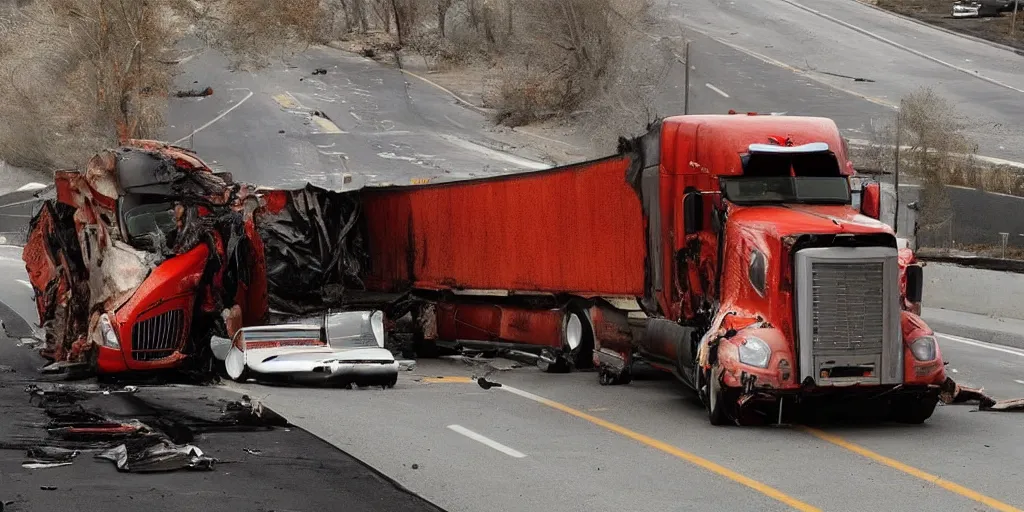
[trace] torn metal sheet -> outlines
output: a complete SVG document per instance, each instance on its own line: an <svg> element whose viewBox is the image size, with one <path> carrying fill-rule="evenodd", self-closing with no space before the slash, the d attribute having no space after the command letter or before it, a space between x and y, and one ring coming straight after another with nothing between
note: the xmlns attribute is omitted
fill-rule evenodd
<svg viewBox="0 0 1024 512"><path fill-rule="evenodd" d="M128 472L158 472L173 471L182 469L199 470L213 470L216 459L204 455L201 449L192 445L177 445L165 440L134 452L130 451L125 443L95 455L96 458L108 460L114 462L119 471Z"/></svg>

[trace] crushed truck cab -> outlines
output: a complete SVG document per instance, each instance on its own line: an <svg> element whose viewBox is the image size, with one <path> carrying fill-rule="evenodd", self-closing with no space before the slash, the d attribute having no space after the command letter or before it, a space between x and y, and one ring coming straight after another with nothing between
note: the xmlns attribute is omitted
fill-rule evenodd
<svg viewBox="0 0 1024 512"><path fill-rule="evenodd" d="M878 220L878 183L864 187L860 210L852 206L851 175L845 143L833 121L821 118L729 115L669 117L634 145L642 155L637 165L645 209L649 224L649 275L655 276L643 299L648 316L643 330L630 340L597 339L596 360L606 384L628 379L629 366L635 356L673 374L699 393L714 424L740 421L745 411L805 402L842 396L874 400L889 409L894 420L922 422L933 412L945 374L941 354L932 332L918 316L922 275L909 249L899 249L893 229Z"/></svg>

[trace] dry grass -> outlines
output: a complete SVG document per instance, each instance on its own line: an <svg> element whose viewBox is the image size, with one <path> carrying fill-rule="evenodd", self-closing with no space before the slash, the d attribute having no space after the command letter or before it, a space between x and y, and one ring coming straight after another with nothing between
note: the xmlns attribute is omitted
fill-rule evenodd
<svg viewBox="0 0 1024 512"><path fill-rule="evenodd" d="M162 129L170 77L167 65L161 63L161 57L171 41L171 33L166 23L165 5L157 1L141 2L130 0L40 0L14 12L4 25L0 37L0 114L5 121L0 127L0 157L15 166L44 169L79 165L90 154L123 138L148 138Z"/></svg>

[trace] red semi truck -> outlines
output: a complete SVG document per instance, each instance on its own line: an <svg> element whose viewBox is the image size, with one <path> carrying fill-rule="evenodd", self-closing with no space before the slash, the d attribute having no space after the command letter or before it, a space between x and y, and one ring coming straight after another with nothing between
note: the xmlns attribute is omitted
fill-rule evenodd
<svg viewBox="0 0 1024 512"><path fill-rule="evenodd" d="M850 177L854 174L845 143L833 121L824 118L727 115L670 117L653 126L645 136L620 142L620 155L586 163L492 179L420 187L363 190L364 217L369 226L368 251L374 260L366 283L377 291L412 290L421 301L417 313L425 338L468 345L507 346L540 350L545 365L552 369L593 362L602 384L628 383L636 356L670 373L701 395L713 424L736 421L747 408L847 395L878 399L898 421L922 422L933 414L945 368L933 333L914 312L921 299L921 270L907 250L899 251L893 229L878 220L880 193L876 182L865 187L859 210L852 207Z"/></svg>
<svg viewBox="0 0 1024 512"><path fill-rule="evenodd" d="M487 348L516 348L539 354L542 367L552 371L596 365L601 384L628 384L633 363L638 358L671 373L701 397L714 424L741 420L746 410L844 395L874 399L900 421L920 422L932 415L946 373L933 333L914 312L921 299L921 270L907 250L899 251L893 230L878 220L879 184L865 186L858 209L853 207L847 147L834 122L824 118L726 115L669 117L657 123L642 137L620 140L619 154L590 162L501 177L417 186L372 188L342 193L308 187L300 191L250 191L225 181L223 191L202 189L206 215L242 215L235 232L220 230L203 258L185 263L186 252L157 264L145 282L160 278L163 265L191 265L189 286L206 306L195 315L219 315L232 325L251 325L265 320L268 306L315 307L380 307L390 320L412 317L403 328L412 332L421 356L439 344ZM133 320L118 314L118 333L134 337ZM266 272L231 273L239 261ZM183 337L199 348L206 334L193 332ZM25 248L30 274L40 251ZM205 165L194 165L182 175L209 173ZM38 270L33 282L41 292L47 286ZM224 276L231 277L231 291L219 291ZM210 254L217 254L217 272L209 271ZM164 158L186 150L163 147ZM240 204L255 198L258 205L247 209ZM181 341L175 354L189 355Z"/></svg>

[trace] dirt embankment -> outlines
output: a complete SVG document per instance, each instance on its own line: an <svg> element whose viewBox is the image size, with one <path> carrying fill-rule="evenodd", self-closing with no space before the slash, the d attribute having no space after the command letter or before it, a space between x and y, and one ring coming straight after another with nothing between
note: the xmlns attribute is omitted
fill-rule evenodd
<svg viewBox="0 0 1024 512"><path fill-rule="evenodd" d="M1022 1L1015 30L1011 32L1012 13L1008 12L996 17L968 18L953 18L951 14L953 1L949 0L861 0L891 11L943 28L1016 48L1019 54L1024 55L1024 3Z"/></svg>

